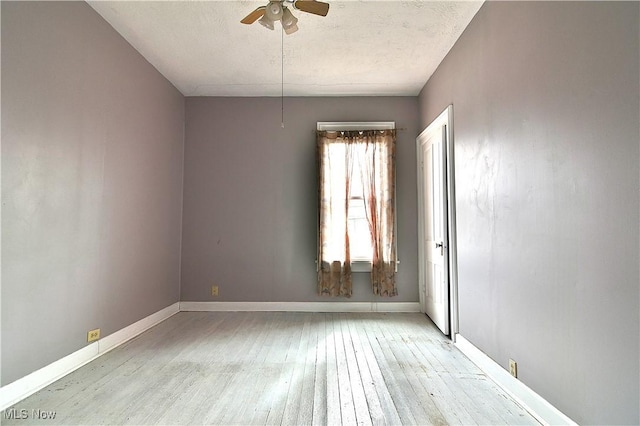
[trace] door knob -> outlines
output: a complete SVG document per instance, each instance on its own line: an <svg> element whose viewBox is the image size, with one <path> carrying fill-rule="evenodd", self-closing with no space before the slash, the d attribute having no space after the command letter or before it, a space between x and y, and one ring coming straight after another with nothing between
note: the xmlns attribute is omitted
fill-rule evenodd
<svg viewBox="0 0 640 426"><path fill-rule="evenodd" d="M443 255L443 242L439 243L435 243L435 249L440 248L440 254Z"/></svg>

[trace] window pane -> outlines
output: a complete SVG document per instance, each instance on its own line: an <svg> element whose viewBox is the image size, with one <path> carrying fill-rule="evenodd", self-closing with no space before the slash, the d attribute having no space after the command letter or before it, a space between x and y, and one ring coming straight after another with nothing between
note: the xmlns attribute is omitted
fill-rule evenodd
<svg viewBox="0 0 640 426"><path fill-rule="evenodd" d="M372 247L369 226L366 215L363 199L355 199L351 198L349 205L349 224L350 246L350 252L352 260L364 260L371 261L372 255Z"/></svg>
<svg viewBox="0 0 640 426"><path fill-rule="evenodd" d="M331 143L322 153L322 162L323 172L326 177L323 182L323 194L331 194L326 213L330 219L325 222L325 231L322 242L325 259L344 261L344 250L345 218L349 233L350 249L350 256L352 260L361 261L372 261L372 246L369 226L366 216L362 172L366 167L367 155L366 144L358 143L352 146L355 155L350 183L350 193L348 217L344 216L344 200L346 196L346 144L340 143Z"/></svg>
<svg viewBox="0 0 640 426"><path fill-rule="evenodd" d="M372 255L372 251L370 235L368 223L364 220L358 219L349 220L350 250L352 260L364 260L371 261Z"/></svg>

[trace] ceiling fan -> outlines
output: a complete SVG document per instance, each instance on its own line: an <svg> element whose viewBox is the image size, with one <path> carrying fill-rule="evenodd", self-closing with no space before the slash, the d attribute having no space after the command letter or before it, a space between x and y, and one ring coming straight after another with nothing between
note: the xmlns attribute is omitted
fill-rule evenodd
<svg viewBox="0 0 640 426"><path fill-rule="evenodd" d="M326 16L329 9L329 4L324 2L312 0L272 0L265 6L260 6L240 21L245 24L251 24L259 19L259 23L268 29L273 30L275 21L281 21L284 30L287 35L291 34L298 30L297 24L298 20L290 11L286 4L290 5L297 10L321 16Z"/></svg>

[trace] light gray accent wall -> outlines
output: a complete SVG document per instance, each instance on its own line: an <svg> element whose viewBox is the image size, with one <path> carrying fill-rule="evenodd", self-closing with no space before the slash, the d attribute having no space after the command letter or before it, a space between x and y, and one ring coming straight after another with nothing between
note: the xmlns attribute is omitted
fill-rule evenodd
<svg viewBox="0 0 640 426"><path fill-rule="evenodd" d="M417 285L416 186L415 141L418 124L417 97L285 98L285 128L281 128L281 100L277 98L224 98L188 97L186 103L185 172L181 296L182 301L391 301L418 301ZM397 203L399 249L398 296L393 298L373 297L368 273L355 274L353 295L350 299L321 297L316 294L317 181L316 172L315 131L317 121L395 121L399 129L397 151ZM220 295L216 299L210 295L213 284L220 286Z"/></svg>
<svg viewBox="0 0 640 426"><path fill-rule="evenodd" d="M87 330L100 327L104 337L179 300L179 271L184 125L184 97L96 13L84 2L2 2L2 385L7 384L85 346Z"/></svg>
<svg viewBox="0 0 640 426"><path fill-rule="evenodd" d="M639 95L639 4L635 2L486 2L418 97L423 128L452 102L454 111L460 312L460 333L506 369L510 357L518 362L519 379L580 424L639 424L639 197Z"/></svg>

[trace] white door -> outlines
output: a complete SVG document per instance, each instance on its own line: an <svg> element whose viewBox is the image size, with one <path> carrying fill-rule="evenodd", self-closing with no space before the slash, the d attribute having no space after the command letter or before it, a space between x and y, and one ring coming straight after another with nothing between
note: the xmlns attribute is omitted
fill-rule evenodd
<svg viewBox="0 0 640 426"><path fill-rule="evenodd" d="M422 226L420 226L421 262L420 281L421 300L423 310L440 329L445 334L449 334L449 299L448 256L446 182L446 124L441 124L430 128L418 139L421 161L420 192L422 193L420 210Z"/></svg>

